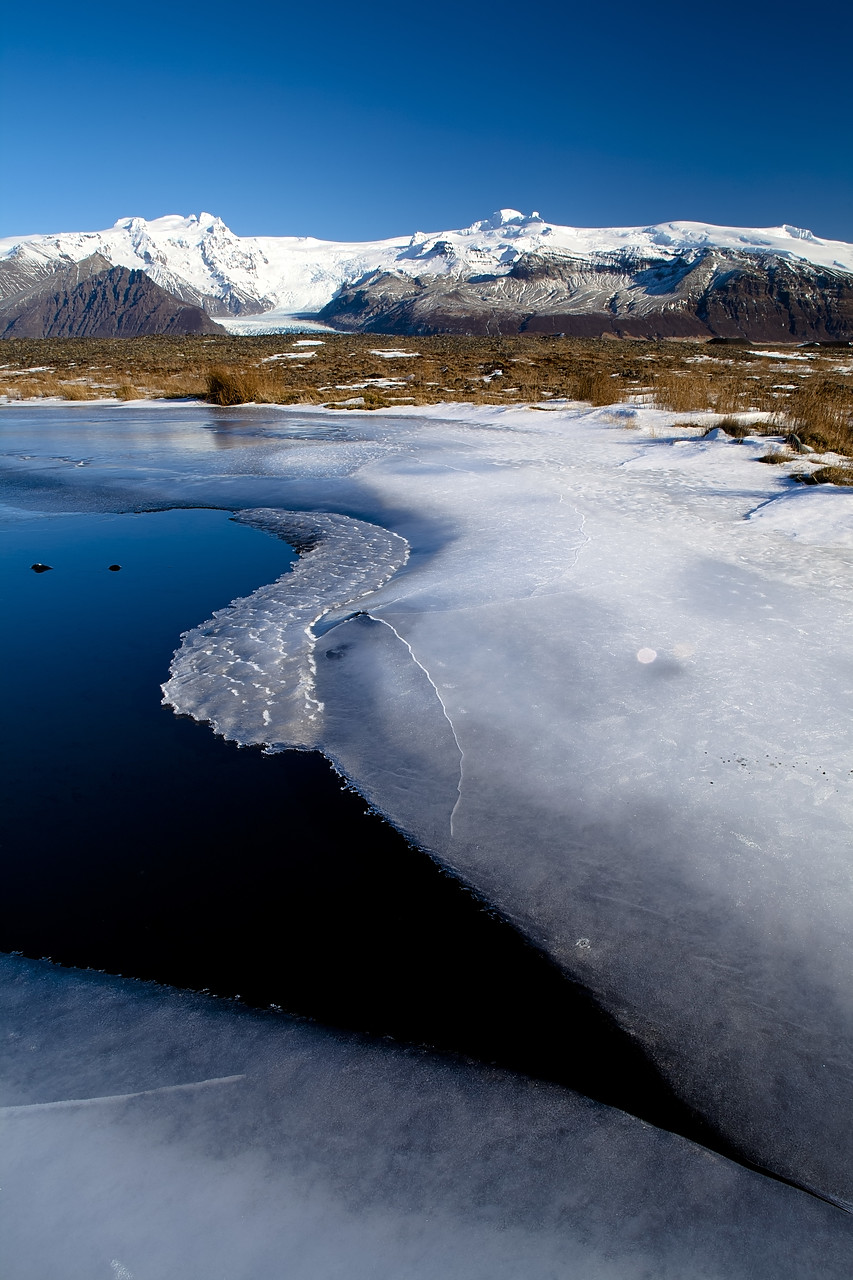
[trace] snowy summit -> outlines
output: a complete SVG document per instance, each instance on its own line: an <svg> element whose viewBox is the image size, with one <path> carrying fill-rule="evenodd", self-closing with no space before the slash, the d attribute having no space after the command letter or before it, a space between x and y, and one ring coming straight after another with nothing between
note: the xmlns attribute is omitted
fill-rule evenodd
<svg viewBox="0 0 853 1280"><path fill-rule="evenodd" d="M522 259L538 259L610 269L614 259L671 262L675 259L694 261L710 250L826 269L834 273L853 274L853 244L823 239L797 227L750 228L722 227L697 222L670 222L647 227L573 228L547 222L539 215L505 208L462 229L409 234L378 241L338 242L306 237L239 237L219 218L207 213L186 217L171 215L149 221L136 217L121 218L109 230L10 237L0 240L0 297L5 296L15 280L35 280L56 268L99 254L113 266L144 270L156 284L187 303L202 307L211 315L224 317L228 327L256 330L279 327L284 316L318 313L341 289L376 273L421 280L437 277L507 276Z"/></svg>

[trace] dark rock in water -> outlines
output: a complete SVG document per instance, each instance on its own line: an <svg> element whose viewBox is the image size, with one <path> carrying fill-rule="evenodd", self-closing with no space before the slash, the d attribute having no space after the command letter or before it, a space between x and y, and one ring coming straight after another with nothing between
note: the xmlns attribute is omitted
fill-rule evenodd
<svg viewBox="0 0 853 1280"><path fill-rule="evenodd" d="M159 286L143 271L111 266L102 256L96 254L80 263L74 263L34 282L31 287L0 300L0 338L130 337L155 334L215 334L225 332L200 306L188 305Z"/></svg>
<svg viewBox="0 0 853 1280"><path fill-rule="evenodd" d="M109 570L113 572L119 571L122 567L118 564L112 564L108 566Z"/></svg>
<svg viewBox="0 0 853 1280"><path fill-rule="evenodd" d="M31 570L37 573L41 573L52 570L52 566L39 562L37 562L31 565Z"/></svg>

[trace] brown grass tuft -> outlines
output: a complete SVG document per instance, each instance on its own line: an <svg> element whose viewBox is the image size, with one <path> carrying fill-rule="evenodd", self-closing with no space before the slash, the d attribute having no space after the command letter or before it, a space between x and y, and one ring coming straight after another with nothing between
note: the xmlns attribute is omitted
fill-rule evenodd
<svg viewBox="0 0 853 1280"><path fill-rule="evenodd" d="M819 451L833 451L845 455L853 455L853 387L850 382L824 375L815 375L806 380L791 396L786 412L786 418L793 426L796 433L804 443Z"/></svg>
<svg viewBox="0 0 853 1280"><path fill-rule="evenodd" d="M92 399L105 398L105 392L101 389L97 389L83 383L73 383L65 384L61 392L65 399L72 401L87 401Z"/></svg>
<svg viewBox="0 0 853 1280"><path fill-rule="evenodd" d="M826 466L808 474L805 478L805 483L818 484L830 484L848 487L853 485L853 469L837 466Z"/></svg>
<svg viewBox="0 0 853 1280"><path fill-rule="evenodd" d="M711 376L706 370L692 367L685 370L667 368L655 373L653 379L654 397L659 407L674 412L696 412L709 409L715 404L715 399Z"/></svg>
<svg viewBox="0 0 853 1280"><path fill-rule="evenodd" d="M732 437L740 440L744 439L753 434L752 427L743 423L735 418L725 417L715 425Z"/></svg>
<svg viewBox="0 0 853 1280"><path fill-rule="evenodd" d="M252 371L234 367L215 366L211 368L208 377L205 397L209 403L225 407L254 402L261 402L265 399L260 378Z"/></svg>
<svg viewBox="0 0 853 1280"><path fill-rule="evenodd" d="M569 398L587 402L594 406L604 406L616 403L623 398L623 389L607 368L597 368L593 367L580 370L576 373L569 375L568 384Z"/></svg>

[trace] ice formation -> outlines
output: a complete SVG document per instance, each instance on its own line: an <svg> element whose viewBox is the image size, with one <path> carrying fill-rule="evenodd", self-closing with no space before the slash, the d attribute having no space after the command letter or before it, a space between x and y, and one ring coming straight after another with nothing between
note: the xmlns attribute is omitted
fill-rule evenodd
<svg viewBox="0 0 853 1280"><path fill-rule="evenodd" d="M437 1280L647 1280L792 1280L807 1275L846 1280L853 1243L853 1222L837 1209L625 1115L560 1089L490 1069L261 1015L145 984L56 969L43 963L0 958L0 1015L2 1019L0 1107L0 1268L5 1280L208 1280L224 1275L230 1280Z"/></svg>
<svg viewBox="0 0 853 1280"><path fill-rule="evenodd" d="M171 678L163 687L165 702L210 722L217 733L240 742L261 742L270 748L312 748L320 745L319 725L323 707L316 693L314 650L317 639L313 627L331 609L354 602L382 585L408 558L406 540L379 527L338 515L297 513L262 509L242 513L236 518L285 539L303 553L292 571L216 613L211 620L183 636L180 657L173 665Z"/></svg>
<svg viewBox="0 0 853 1280"><path fill-rule="evenodd" d="M7 409L10 444L1 499L42 510L184 502L301 512L315 544L296 570L186 636L166 691L173 702L244 742L319 744L377 808L453 870L590 991L645 1046L668 1081L747 1160L847 1208L853 1203L850 1064L853 1047L850 850L852 787L849 549L853 493L795 489L781 469L757 465L767 439L707 438L658 411L460 407L339 415L301 409ZM639 1127L621 1155L614 1136L601 1137L600 1160L627 1177L665 1177L691 1195L690 1214L706 1212L705 1165L682 1166L667 1143L650 1155ZM569 1264L541 1262L540 1274L641 1275L639 1264L578 1257ZM546 1126L590 1150L581 1114L564 1115L548 1095ZM701 1259L671 1267L672 1275L739 1274ZM804 1275L811 1265L774 1260L748 1274ZM575 1169L567 1150L554 1148L554 1169ZM297 536L293 515L281 514L279 532ZM750 1206L756 1237L765 1240L762 1215ZM41 423L37 446L25 423L35 413ZM764 1180L767 1196L794 1194ZM577 1168L597 1186L585 1155Z"/></svg>
<svg viewBox="0 0 853 1280"><path fill-rule="evenodd" d="M853 1047L847 979L850 913L846 895L851 814L848 622L851 602L836 541L842 493L826 509L822 572L814 574L814 550L748 517L789 485L755 464L765 442L651 438L595 415L470 409L456 422L398 417L386 455L372 458L351 475L377 514L404 509L392 525L413 547L410 565L364 601L325 618L312 660L312 695L329 710L314 739L384 814L452 867L594 993L653 1053L665 1075L747 1158L848 1204L850 1149L839 1138L836 1117L852 1103L844 1062ZM283 741L259 726L259 716L235 697L229 732L245 742ZM181 710L194 710L185 677L200 640L177 657ZM356 431L370 437L389 433L389 421L360 419ZM250 640L260 671L279 668L278 650L261 654ZM210 719L207 675L198 685L199 715ZM234 631L229 620L222 644L226 663Z"/></svg>

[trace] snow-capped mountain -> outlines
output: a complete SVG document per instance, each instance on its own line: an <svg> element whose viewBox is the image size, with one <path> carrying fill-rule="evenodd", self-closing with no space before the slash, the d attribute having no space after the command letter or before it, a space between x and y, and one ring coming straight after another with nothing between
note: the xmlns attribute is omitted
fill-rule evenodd
<svg viewBox="0 0 853 1280"><path fill-rule="evenodd" d="M371 242L335 242L306 237L239 237L214 215L169 216L153 220L122 218L109 230L12 237L0 240L0 298L29 286L60 268L99 254L112 265L144 270L156 284L178 298L225 319L227 327L250 332L280 327L288 316L317 313L346 288L369 277L429 282L445 298L451 284L489 276L495 283L491 293L502 293L501 277L516 281L524 264L551 264L571 295L572 286L565 284L569 263L574 272L605 279L617 264L628 282L621 287L634 289L637 270L656 264L692 268L712 254L717 262L787 264L796 274L801 267L816 268L834 277L853 275L853 244L819 238L809 231L787 225L766 229L722 227L692 222L674 222L639 228L570 228L546 222L536 213L525 215L513 209L505 209L464 229L412 234ZM601 298L574 296L574 313L600 312ZM529 297L515 299L523 311L531 312ZM637 291L625 302L633 309Z"/></svg>

